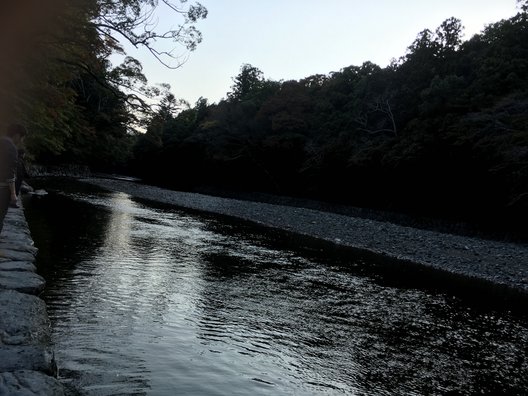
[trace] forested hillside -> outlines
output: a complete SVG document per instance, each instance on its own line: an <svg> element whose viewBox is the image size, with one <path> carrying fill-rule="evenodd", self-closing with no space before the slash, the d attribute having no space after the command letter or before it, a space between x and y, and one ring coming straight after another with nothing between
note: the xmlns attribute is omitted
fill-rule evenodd
<svg viewBox="0 0 528 396"><path fill-rule="evenodd" d="M452 219L490 222L523 229L528 220L528 17L526 9L512 18L494 23L467 41L462 41L462 22L451 17L434 31L424 29L409 47L406 54L384 69L368 61L360 66L349 66L328 75L313 75L298 81L269 81L255 66L243 65L226 100L210 106L205 99L175 116L167 105L158 112L134 149L136 172L149 181L180 189L189 189L212 186L224 189L258 191L328 200L364 207L377 208Z"/></svg>
<svg viewBox="0 0 528 396"><path fill-rule="evenodd" d="M149 87L139 62L127 56L118 67L108 61L110 54L124 52L117 38L148 48L160 61L178 65L178 59L167 59L165 53L156 49L156 40L168 39L192 51L202 38L193 25L208 13L202 6L179 1L121 0L53 0L54 7L41 7L36 0L29 17L30 25L3 24L0 44L7 61L1 65L2 123L22 118L32 130L28 145L31 160L43 164L82 164L101 171L128 171L152 183L187 190L210 188L234 191L255 191L325 200L353 205L526 230L528 219L528 2L520 0L518 15L487 26L481 33L463 42L463 22L451 17L434 30L421 31L405 53L384 68L369 62L323 75L312 75L298 81L270 81L255 65L243 64L224 100L210 105L205 97L187 109L164 87ZM163 6L180 18L182 25L170 33L149 30L148 13ZM2 7L17 21L15 5ZM8 39L18 37L16 47Z"/></svg>

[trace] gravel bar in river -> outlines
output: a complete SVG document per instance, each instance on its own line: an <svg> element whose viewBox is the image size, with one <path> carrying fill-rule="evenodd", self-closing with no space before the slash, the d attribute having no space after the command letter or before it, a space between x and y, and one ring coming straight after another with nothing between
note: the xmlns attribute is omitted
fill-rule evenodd
<svg viewBox="0 0 528 396"><path fill-rule="evenodd" d="M481 239L413 228L380 221L360 218L298 207L287 206L217 197L207 195L169 190L127 181L97 178L89 178L80 180L111 191L125 192L135 197L173 205L185 208L238 218L268 227L282 230L329 242L338 246L376 254L403 262L420 265L450 274L481 281L526 296L528 295L528 245Z"/></svg>

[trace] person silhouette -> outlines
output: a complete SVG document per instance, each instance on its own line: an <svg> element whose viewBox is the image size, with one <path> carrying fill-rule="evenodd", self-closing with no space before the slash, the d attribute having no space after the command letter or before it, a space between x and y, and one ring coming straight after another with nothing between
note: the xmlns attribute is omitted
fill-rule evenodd
<svg viewBox="0 0 528 396"><path fill-rule="evenodd" d="M20 124L12 124L7 129L5 135L0 138L0 234L3 228L4 219L9 207L18 207L16 188L15 184L17 171L18 153L18 147L22 144L23 140L27 133L26 128Z"/></svg>

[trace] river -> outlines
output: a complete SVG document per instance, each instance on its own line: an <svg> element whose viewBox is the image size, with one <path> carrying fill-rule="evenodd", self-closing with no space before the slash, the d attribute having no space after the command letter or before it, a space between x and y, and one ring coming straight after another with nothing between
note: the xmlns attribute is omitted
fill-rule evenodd
<svg viewBox="0 0 528 396"><path fill-rule="evenodd" d="M528 394L528 316L506 308L486 307L447 292L413 284L371 270L373 264L361 257L332 255L308 243L285 243L278 234L246 224L135 199L125 193L110 193L72 182L48 185L50 195L25 199L26 215L38 250L38 270L48 281L43 297L48 306L60 378L70 395L338 395Z"/></svg>

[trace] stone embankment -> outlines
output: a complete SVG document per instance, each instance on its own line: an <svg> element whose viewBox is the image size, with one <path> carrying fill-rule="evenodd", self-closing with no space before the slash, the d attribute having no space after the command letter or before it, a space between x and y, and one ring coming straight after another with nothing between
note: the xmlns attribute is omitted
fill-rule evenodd
<svg viewBox="0 0 528 396"><path fill-rule="evenodd" d="M64 395L63 387L57 379L57 369L51 344L51 327L44 301L38 297L45 287L45 280L36 273L35 260L37 250L34 246L22 208L10 208L4 222L4 226L0 238L0 395L18 396L29 396L38 395L47 396Z"/></svg>
<svg viewBox="0 0 528 396"><path fill-rule="evenodd" d="M174 205L185 208L234 217L272 228L329 242L338 247L350 248L359 252L370 253L392 259L396 262L411 264L421 268L437 270L438 275L446 275L455 279L468 279L473 280L487 288L491 286L498 291L512 292L516 295L528 297L528 245L501 242L412 228L381 221L354 217L299 207L286 206L216 197L199 194L174 191L118 180L91 178L84 181L108 190L124 192L136 197Z"/></svg>

